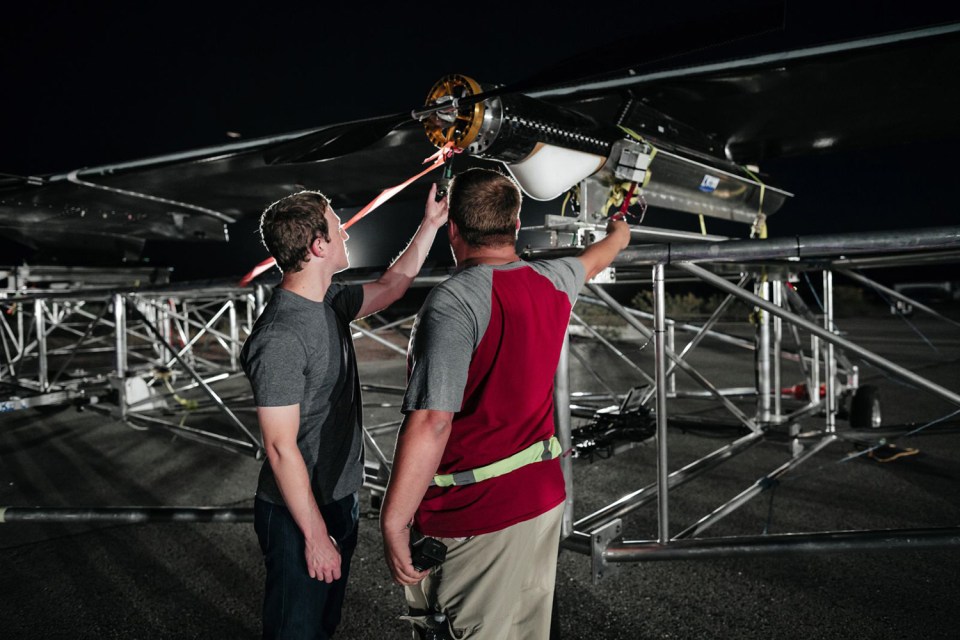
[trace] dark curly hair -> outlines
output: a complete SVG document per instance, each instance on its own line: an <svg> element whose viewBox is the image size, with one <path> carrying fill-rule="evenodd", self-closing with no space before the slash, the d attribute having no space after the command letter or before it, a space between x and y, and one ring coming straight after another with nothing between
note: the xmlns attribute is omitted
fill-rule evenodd
<svg viewBox="0 0 960 640"><path fill-rule="evenodd" d="M278 268L285 273L302 271L302 264L307 258L310 244L318 237L322 237L326 243L330 241L328 225L324 214L330 202L323 194L315 191L302 191L283 198L269 205L263 212L260 222L261 241L276 261Z"/></svg>

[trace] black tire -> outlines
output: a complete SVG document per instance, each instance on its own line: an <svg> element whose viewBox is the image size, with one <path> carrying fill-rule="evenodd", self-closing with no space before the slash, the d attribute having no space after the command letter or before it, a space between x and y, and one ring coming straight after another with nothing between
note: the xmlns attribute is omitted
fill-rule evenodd
<svg viewBox="0 0 960 640"><path fill-rule="evenodd" d="M876 428L881 426L882 418L879 395L879 390L870 384L858 388L853 394L850 405L850 427L862 429Z"/></svg>

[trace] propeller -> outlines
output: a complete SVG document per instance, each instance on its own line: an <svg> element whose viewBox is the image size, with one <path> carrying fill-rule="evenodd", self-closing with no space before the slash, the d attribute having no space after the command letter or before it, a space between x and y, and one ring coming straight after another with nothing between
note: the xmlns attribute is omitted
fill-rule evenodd
<svg viewBox="0 0 960 640"><path fill-rule="evenodd" d="M458 120L469 120L465 111L489 99L508 94L529 93L573 85L618 72L628 72L640 65L664 62L669 59L781 28L783 24L784 5L783 1L759 0L740 10L717 17L706 17L688 22L666 31L659 31L642 42L641 35L632 35L572 59L547 71L510 86L502 86L481 90L479 86L464 90L458 85L449 87L450 92L443 93L444 79L432 88L426 105L409 113L400 113L330 126L268 148L264 151L264 161L268 164L307 162L331 159L361 150L379 141L400 125L410 121L424 121L433 144L440 146L452 136L435 133L454 126ZM638 61L635 57L639 42L646 54ZM634 60L631 66L623 66L623 60Z"/></svg>
<svg viewBox="0 0 960 640"><path fill-rule="evenodd" d="M267 148L264 152L264 161L268 164L276 164L313 161L329 159L345 155L372 145L387 135L394 129L410 119L410 114L406 112L339 124L319 130Z"/></svg>

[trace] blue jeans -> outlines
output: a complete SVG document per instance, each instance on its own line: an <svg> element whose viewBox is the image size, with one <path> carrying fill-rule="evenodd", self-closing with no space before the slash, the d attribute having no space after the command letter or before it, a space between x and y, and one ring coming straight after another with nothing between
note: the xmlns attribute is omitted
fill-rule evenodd
<svg viewBox="0 0 960 640"><path fill-rule="evenodd" d="M310 578L306 567L303 535L286 507L256 499L254 524L266 566L266 583L263 611L263 639L286 638L326 639L332 636L340 620L352 555L356 547L358 538L359 503L357 495L353 494L341 500L319 507L329 533L336 539L341 551L341 578L332 583Z"/></svg>

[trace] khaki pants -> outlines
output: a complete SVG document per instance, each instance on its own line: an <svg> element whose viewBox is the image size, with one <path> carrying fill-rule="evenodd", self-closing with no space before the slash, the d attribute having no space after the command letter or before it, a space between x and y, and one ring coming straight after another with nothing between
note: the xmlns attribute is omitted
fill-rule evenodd
<svg viewBox="0 0 960 640"><path fill-rule="evenodd" d="M404 589L411 614L440 612L446 615L451 635L458 640L473 638L480 640L543 640L549 637L560 529L564 507L562 503L553 509L533 519L516 524L503 530L466 539L444 538L439 539L448 547L445 563L435 568L420 584ZM415 627L413 638L421 638L427 615L410 616Z"/></svg>

